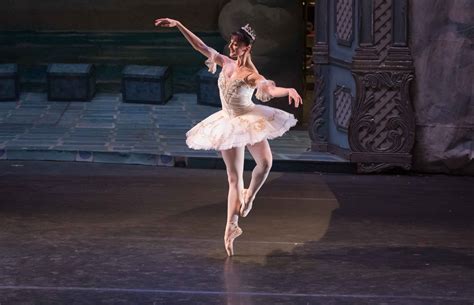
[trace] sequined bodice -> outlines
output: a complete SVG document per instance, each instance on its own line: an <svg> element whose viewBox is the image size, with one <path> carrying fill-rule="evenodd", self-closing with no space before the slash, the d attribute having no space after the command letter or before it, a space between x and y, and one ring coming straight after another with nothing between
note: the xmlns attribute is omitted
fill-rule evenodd
<svg viewBox="0 0 474 305"><path fill-rule="evenodd" d="M218 85L222 107L225 112L231 116L238 116L248 112L253 109L255 105L252 101L252 96L255 89L247 84L246 84L244 80L239 78L229 79L221 72L218 78Z"/></svg>

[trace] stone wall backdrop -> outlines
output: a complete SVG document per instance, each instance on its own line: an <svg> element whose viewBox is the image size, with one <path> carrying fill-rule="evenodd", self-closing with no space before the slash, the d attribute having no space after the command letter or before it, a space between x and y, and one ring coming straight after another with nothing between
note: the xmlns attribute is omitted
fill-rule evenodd
<svg viewBox="0 0 474 305"><path fill-rule="evenodd" d="M183 23L191 25L194 31L216 31L219 12L228 0L136 0L130 1L116 0L2 0L0 8L1 30L24 30L57 31L71 30L78 31L154 31L153 21L158 17L167 17L181 20Z"/></svg>
<svg viewBox="0 0 474 305"><path fill-rule="evenodd" d="M416 77L413 87L414 104L416 115L417 128L416 126L415 159L414 168L420 171L465 174L474 174L473 148L474 138L474 105L473 101L474 67L474 0L411 0L410 5L410 33L412 50L416 72Z"/></svg>
<svg viewBox="0 0 474 305"><path fill-rule="evenodd" d="M179 20L211 46L223 52L227 52L225 46L231 32L249 22L259 34L254 50L255 64L265 76L276 81L278 85L296 87L302 94L303 36L303 23L301 3L297 1L273 0L137 0L130 1L112 0L3 0L0 9L0 62L15 62L19 64L23 88L27 90L43 90L46 80L46 65L51 62L84 62L97 64L99 90L112 91L120 90L120 73L125 64L168 65L172 67L176 92L195 92L197 87L196 73L204 67L204 57L193 49L176 29L156 29L153 24L156 17L169 17ZM287 108L298 115L302 107L297 111L283 99L271 103L280 108Z"/></svg>
<svg viewBox="0 0 474 305"><path fill-rule="evenodd" d="M195 92L197 87L196 74L204 65L205 58L194 50L177 30L158 29L153 26L156 17L168 17L180 20L203 39L206 43L216 48L222 48L226 43L219 33L217 24L219 13L228 0L204 0L200 1L188 0L136 0L132 1L110 0L3 0L0 9L0 62L14 62L19 64L22 89L29 91L45 91L47 64L53 62L76 63L94 63L97 69L97 83L99 91L120 91L121 72L126 64L153 65L164 65L172 67L175 92Z"/></svg>

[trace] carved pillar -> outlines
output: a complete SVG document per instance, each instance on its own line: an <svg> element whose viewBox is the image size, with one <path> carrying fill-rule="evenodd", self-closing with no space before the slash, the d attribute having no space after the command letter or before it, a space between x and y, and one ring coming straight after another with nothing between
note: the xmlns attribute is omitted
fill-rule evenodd
<svg viewBox="0 0 474 305"><path fill-rule="evenodd" d="M329 62L329 58L328 33L329 29L328 12L329 14L328 0L317 0L315 7L315 44L313 47L313 57L315 80L315 99L311 111L311 115L309 127L309 134L312 141L312 150L317 151L327 151L329 130L328 125L329 110L327 106L327 99L325 87L326 86L327 70L327 66Z"/></svg>
<svg viewBox="0 0 474 305"><path fill-rule="evenodd" d="M357 88L356 103L353 109L348 132L351 151L351 160L358 163L359 172L374 172L394 167L411 168L412 158L411 152L414 144L415 121L409 93L409 86L414 77L414 70L410 52L407 43L407 0L360 0L360 43L353 60L353 75L355 79Z"/></svg>
<svg viewBox="0 0 474 305"><path fill-rule="evenodd" d="M388 50L388 55L386 60L386 64L390 66L397 67L403 67L409 71L413 71L413 63L409 47L408 46L408 13L407 15L408 5L407 0L397 0L393 2L393 13L392 36L392 44Z"/></svg>

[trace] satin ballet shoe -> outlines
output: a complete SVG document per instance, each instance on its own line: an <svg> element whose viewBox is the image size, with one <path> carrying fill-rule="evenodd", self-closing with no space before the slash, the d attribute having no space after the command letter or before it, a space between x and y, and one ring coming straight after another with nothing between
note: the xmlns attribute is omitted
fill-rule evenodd
<svg viewBox="0 0 474 305"><path fill-rule="evenodd" d="M241 228L239 227L237 223L228 223L226 229L226 235L224 239L225 245L225 249L229 257L234 255L233 243L236 238L240 236L243 232Z"/></svg>
<svg viewBox="0 0 474 305"><path fill-rule="evenodd" d="M240 215L241 217L245 217L248 215L252 208L253 202L253 200L248 202L245 201L248 189L243 189L242 193L243 199L243 203L241 204L240 211Z"/></svg>

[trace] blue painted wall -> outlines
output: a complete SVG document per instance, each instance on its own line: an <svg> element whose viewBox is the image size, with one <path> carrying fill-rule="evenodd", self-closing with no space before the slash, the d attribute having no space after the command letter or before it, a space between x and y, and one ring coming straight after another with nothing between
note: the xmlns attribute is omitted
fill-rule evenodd
<svg viewBox="0 0 474 305"><path fill-rule="evenodd" d="M329 45L330 59L331 63L328 69L328 81L326 87L326 91L329 111L328 118L329 122L328 126L329 130L329 136L328 143L333 144L342 148L349 149L348 136L347 132L338 128L334 119L335 117L335 108L334 93L338 85L351 89L351 94L354 98L356 94L355 82L350 70L350 65L355 52L355 50L359 43L358 38L355 34L358 27L358 1L355 1L355 7L353 28L354 36L351 46L340 45L337 41L335 21L336 16L335 9L335 5L336 1L329 1L330 18L329 19ZM348 64L349 68L344 67L335 63L335 61L342 61Z"/></svg>

